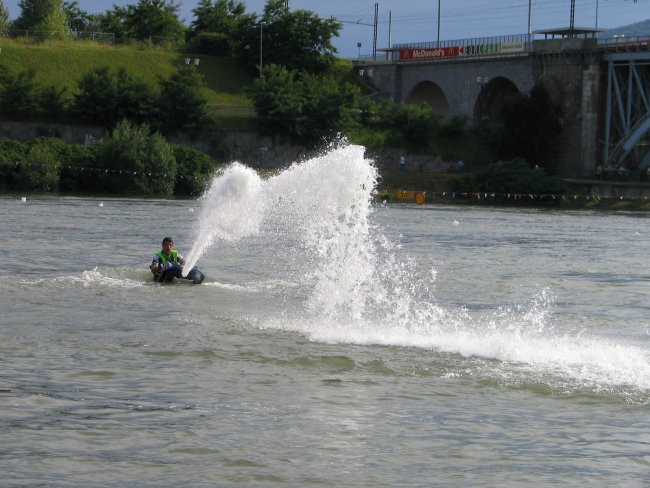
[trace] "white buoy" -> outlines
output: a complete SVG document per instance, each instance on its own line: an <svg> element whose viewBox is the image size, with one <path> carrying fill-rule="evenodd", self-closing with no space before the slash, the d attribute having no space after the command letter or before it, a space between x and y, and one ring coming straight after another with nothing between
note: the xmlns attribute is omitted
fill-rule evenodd
<svg viewBox="0 0 650 488"><path fill-rule="evenodd" d="M456 226L460 225L460 222L458 220L454 220L453 223L454 226Z"/></svg>
<svg viewBox="0 0 650 488"><path fill-rule="evenodd" d="M193 208L189 208L189 213L193 213L194 209Z"/></svg>
<svg viewBox="0 0 650 488"><path fill-rule="evenodd" d="M103 202L100 202L99 205L99 207L103 207L104 206Z"/></svg>
<svg viewBox="0 0 650 488"><path fill-rule="evenodd" d="M22 197L21 200L22 202L26 202L27 201L26 197Z"/></svg>

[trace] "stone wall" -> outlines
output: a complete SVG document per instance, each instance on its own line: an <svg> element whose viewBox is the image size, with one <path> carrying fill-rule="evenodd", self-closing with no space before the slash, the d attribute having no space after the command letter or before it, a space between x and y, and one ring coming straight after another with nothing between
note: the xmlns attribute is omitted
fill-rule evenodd
<svg viewBox="0 0 650 488"><path fill-rule="evenodd" d="M41 136L56 137L61 139L70 144L78 144L91 143L102 138L106 132L103 128L94 126L86 126L56 123L18 122L14 122L0 121L0 138L14 139L23 142L27 142Z"/></svg>
<svg viewBox="0 0 650 488"><path fill-rule="evenodd" d="M301 146L296 146L277 144L269 137L261 137L255 133L247 132L231 132L226 134L226 144L228 148L228 162L237 161L254 168L265 168L269 169L284 168L315 155ZM105 133L104 128L89 126L19 122L0 122L0 138L8 138L26 142L40 136L58 137L70 144L79 144L92 143L101 139ZM448 171L453 163L445 161L438 155L433 154L415 155L407 155L403 149L367 150L366 157L374 161L377 167L382 170L395 171L400 169L400 156L404 155L406 159L406 171L439 172ZM217 152L208 139L198 139L180 135L170 139L171 142L192 147L212 155L218 160Z"/></svg>
<svg viewBox="0 0 650 488"><path fill-rule="evenodd" d="M535 81L542 84L547 90L553 103L561 108L563 130L559 142L559 168L562 175L573 178L593 176L600 151L598 141L600 108L602 104L601 72L596 52L568 52L564 50L560 52L547 51L534 56L534 71Z"/></svg>

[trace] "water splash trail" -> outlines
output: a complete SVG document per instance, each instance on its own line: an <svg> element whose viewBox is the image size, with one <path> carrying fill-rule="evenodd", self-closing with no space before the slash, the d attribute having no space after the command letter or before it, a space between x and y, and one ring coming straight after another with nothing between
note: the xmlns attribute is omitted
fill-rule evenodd
<svg viewBox="0 0 650 488"><path fill-rule="evenodd" d="M552 383L568 380L576 389L582 385L631 385L644 391L650 390L650 355L647 348L590 335L565 323L557 323L553 313L554 302L551 290L531 291L530 303L504 310L499 308L478 312L438 305L434 296L436 269L424 269L399 250L372 221L371 196L377 181L376 167L364 157L364 147L344 146L300 164L296 164L264 181L254 171L239 164L233 164L215 178L205 195L186 269L190 269L210 246L219 241L237 241L252 235L282 239L282 243L295 242L301 253L295 279L308 296L297 309L263 317L263 327L296 331L314 340L335 343L377 344L431 349L465 357L491 361L488 376L497 375L522 377L530 374L533 382Z"/></svg>
<svg viewBox="0 0 650 488"><path fill-rule="evenodd" d="M255 171L238 163L234 163L216 176L202 198L203 203L198 222L198 226L195 230L195 239L184 268L186 274L193 267L208 248L217 240L236 241L249 235L257 233L265 212L265 200L261 197L262 187L262 181Z"/></svg>

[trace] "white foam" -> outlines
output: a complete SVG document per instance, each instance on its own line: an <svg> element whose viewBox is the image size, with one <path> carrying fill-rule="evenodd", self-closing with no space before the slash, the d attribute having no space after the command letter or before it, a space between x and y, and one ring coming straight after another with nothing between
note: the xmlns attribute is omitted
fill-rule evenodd
<svg viewBox="0 0 650 488"><path fill-rule="evenodd" d="M571 330L571 326L554 324L552 290L530 290L529 302L516 307L475 312L438 305L434 296L436 269L423 269L396 251L398 245L386 238L382 229L373 227L371 197L378 175L371 161L365 160L363 147L346 146L287 169L263 182L253 171L238 164L232 165L214 180L204 198L195 240L188 263L190 267L217 240L237 241L252 235L282 239L280 244L303 253L298 261L302 266L288 282L299 284L309 294L303 306L285 310L277 317L266 316L260 326L299 332L316 341L335 343L374 344L424 348L467 357L479 357L537 371L541 378L548 374L569 377L585 384L630 385L645 389L650 388L650 354L646 348L591 335L583 330Z"/></svg>
<svg viewBox="0 0 650 488"><path fill-rule="evenodd" d="M255 171L238 163L234 163L219 173L213 180L209 188L202 198L202 206L195 232L194 242L184 266L186 273L193 267L208 248L217 240L235 241L259 231L259 226L265 210L264 198L260 198L261 180Z"/></svg>

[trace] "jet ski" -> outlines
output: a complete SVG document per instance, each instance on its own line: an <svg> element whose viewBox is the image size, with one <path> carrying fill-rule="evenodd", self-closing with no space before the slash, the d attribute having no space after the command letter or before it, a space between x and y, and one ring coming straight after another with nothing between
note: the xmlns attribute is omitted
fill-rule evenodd
<svg viewBox="0 0 650 488"><path fill-rule="evenodd" d="M205 276L196 266L192 268L186 276L183 276L183 265L174 265L170 263L165 263L167 264L159 275L154 275L154 280L160 283L171 283L175 279L184 281L188 281L194 284L201 284L205 278Z"/></svg>

